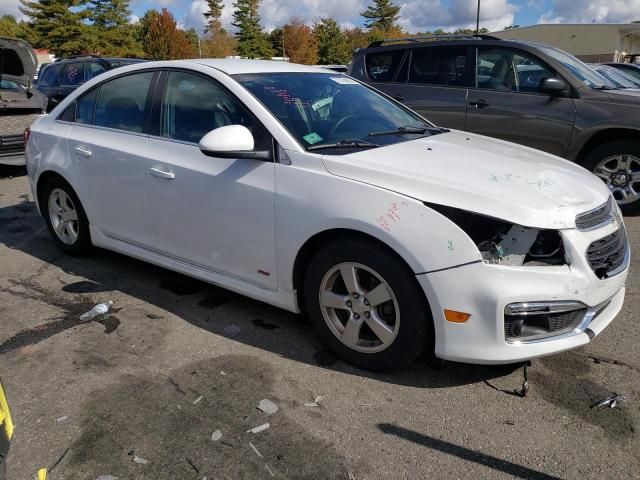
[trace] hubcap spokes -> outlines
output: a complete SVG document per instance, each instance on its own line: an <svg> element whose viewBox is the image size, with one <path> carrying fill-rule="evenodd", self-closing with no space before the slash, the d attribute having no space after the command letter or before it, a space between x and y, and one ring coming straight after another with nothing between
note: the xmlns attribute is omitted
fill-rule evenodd
<svg viewBox="0 0 640 480"><path fill-rule="evenodd" d="M64 243L68 245L74 244L78 237L79 231L77 211L71 199L64 190L57 188L51 191L49 198L48 207L50 220L53 228L58 238Z"/></svg>
<svg viewBox="0 0 640 480"><path fill-rule="evenodd" d="M378 273L361 264L346 262L335 266L327 272L320 285L319 300L324 320L332 332L342 343L355 350L366 353L373 353L381 351L389 347L397 336L400 324L399 307L395 296L390 287Z"/></svg>
<svg viewBox="0 0 640 480"><path fill-rule="evenodd" d="M632 203L640 199L640 159L636 156L625 154L620 154L603 159L596 167L593 173L602 179L608 186L617 202L620 204L625 204Z"/></svg>

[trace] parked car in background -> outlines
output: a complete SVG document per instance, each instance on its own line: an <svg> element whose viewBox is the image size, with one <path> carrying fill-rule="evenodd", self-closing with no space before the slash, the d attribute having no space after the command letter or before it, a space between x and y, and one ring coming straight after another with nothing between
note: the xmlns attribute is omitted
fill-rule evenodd
<svg viewBox="0 0 640 480"><path fill-rule="evenodd" d="M634 77L635 79L640 80L640 65L636 64L628 63L605 63L603 64L619 70L630 76Z"/></svg>
<svg viewBox="0 0 640 480"><path fill-rule="evenodd" d="M37 59L31 45L20 39L0 37L0 161L1 165L24 165L24 131L32 122L37 115L45 111L47 103L46 96L32 89L32 81L37 63Z"/></svg>
<svg viewBox="0 0 640 480"><path fill-rule="evenodd" d="M626 89L628 94L630 90L640 93L640 80L633 77L620 70L614 68L607 65L599 64L588 64L596 71L606 78L619 89Z"/></svg>
<svg viewBox="0 0 640 480"><path fill-rule="evenodd" d="M318 67L319 67L335 71L341 73L345 73L349 70L347 65L318 65Z"/></svg>
<svg viewBox="0 0 640 480"><path fill-rule="evenodd" d="M409 109L348 76L308 66L255 60L193 60L149 63L111 71L87 83L32 125L27 150L27 166L33 196L56 244L64 252L78 256L100 246L190 275L296 313L303 309L323 340L343 359L366 369L392 369L409 363L427 349L444 359L477 363L509 363L552 354L587 344L612 321L622 307L629 264L629 247L621 215L606 186L583 168L544 152L477 135L438 128Z"/></svg>
<svg viewBox="0 0 640 480"><path fill-rule="evenodd" d="M484 36L428 40L418 38L374 43L355 53L349 72L351 76L368 83L442 126L486 135L522 144L566 158L583 166L601 178L608 186L622 209L627 213L640 211L640 97L617 87L607 79L571 55L553 47L530 42L502 40Z"/></svg>
<svg viewBox="0 0 640 480"><path fill-rule="evenodd" d="M45 66L40 72L36 88L48 97L48 104L47 111L49 111L68 95L85 82L107 71L123 66L146 61L141 59L125 58L110 58L95 56L76 56L57 60Z"/></svg>
<svg viewBox="0 0 640 480"><path fill-rule="evenodd" d="M13 433L14 427L5 392L1 380L0 383L0 480L5 480L7 467L6 460L9 450L11 440Z"/></svg>

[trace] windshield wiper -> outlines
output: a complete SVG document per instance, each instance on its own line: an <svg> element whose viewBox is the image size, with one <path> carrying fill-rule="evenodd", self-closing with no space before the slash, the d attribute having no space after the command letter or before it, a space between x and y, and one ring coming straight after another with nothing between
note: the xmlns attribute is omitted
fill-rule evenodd
<svg viewBox="0 0 640 480"><path fill-rule="evenodd" d="M354 139L347 139L334 143L330 143L315 145L307 147L307 150L310 151L323 149L340 148L375 148L380 146L380 145L370 142L364 140Z"/></svg>
<svg viewBox="0 0 640 480"><path fill-rule="evenodd" d="M434 134L444 133L450 131L446 128L434 127L417 127L403 126L396 129L387 131L379 131L369 132L368 136L398 135L405 134L423 134L427 132Z"/></svg>

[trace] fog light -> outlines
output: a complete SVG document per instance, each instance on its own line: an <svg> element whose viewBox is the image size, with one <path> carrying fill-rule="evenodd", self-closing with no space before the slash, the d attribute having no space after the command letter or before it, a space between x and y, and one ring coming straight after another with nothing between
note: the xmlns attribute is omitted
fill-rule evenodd
<svg viewBox="0 0 640 480"><path fill-rule="evenodd" d="M505 341L514 342L538 339L568 333L575 329L585 317L588 311L588 307L580 302L565 301L567 302L538 302L509 304L505 307L504 326Z"/></svg>
<svg viewBox="0 0 640 480"><path fill-rule="evenodd" d="M471 314L452 310L444 309L444 315L446 320L453 323L464 323L470 318Z"/></svg>

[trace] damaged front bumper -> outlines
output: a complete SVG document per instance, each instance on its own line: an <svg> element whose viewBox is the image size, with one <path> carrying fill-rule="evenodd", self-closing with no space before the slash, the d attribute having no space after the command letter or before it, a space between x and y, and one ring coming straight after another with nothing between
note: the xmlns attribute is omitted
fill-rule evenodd
<svg viewBox="0 0 640 480"><path fill-rule="evenodd" d="M561 352L584 345L601 332L615 317L622 308L629 262L629 248L625 238L625 254L623 263L613 275L599 278L589 263L587 252L592 243L625 227L617 222L590 232L571 230L562 231L563 242L569 265L543 266L513 266L480 262L435 272L422 274L417 277L429 300L436 332L435 353L437 357L448 360L482 364L514 363ZM573 313L569 319L560 319L566 323L553 331L535 330L539 325L533 320L515 327L524 327L525 335L519 338L523 330L513 329L513 322L519 320L519 314L537 312L538 314ZM470 313L469 319L463 323L448 322L444 315L444 309ZM531 305L537 308L526 310Z"/></svg>

